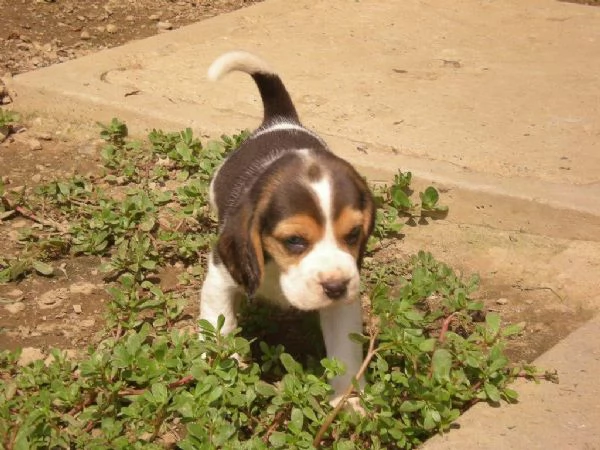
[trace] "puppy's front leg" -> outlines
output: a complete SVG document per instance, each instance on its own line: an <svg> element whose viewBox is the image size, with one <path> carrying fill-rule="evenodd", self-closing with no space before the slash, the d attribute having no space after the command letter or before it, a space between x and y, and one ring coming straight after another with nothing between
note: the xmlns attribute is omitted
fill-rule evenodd
<svg viewBox="0 0 600 450"><path fill-rule="evenodd" d="M362 332L362 313L360 301L357 300L349 304L339 304L320 310L320 321L328 358L336 358L346 366L346 372L342 375L336 377L330 382L334 392L334 396L330 402L334 405L339 402L345 391L360 368L363 358L362 345L350 339L349 334ZM356 399L349 404L355 409L361 409ZM362 376L358 382L361 389L364 385L364 380Z"/></svg>
<svg viewBox="0 0 600 450"><path fill-rule="evenodd" d="M223 315L225 319L221 334L225 335L233 331L237 326L237 319L236 312L238 303L242 294L226 268L223 264L215 264L212 253L209 258L207 274L201 291L200 300L200 319L204 319L208 321L216 327L219 315Z"/></svg>

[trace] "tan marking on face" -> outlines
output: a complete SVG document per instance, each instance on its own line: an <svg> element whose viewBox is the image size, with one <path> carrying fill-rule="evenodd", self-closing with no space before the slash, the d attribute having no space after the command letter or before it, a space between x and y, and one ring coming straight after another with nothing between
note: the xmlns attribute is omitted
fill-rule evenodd
<svg viewBox="0 0 600 450"><path fill-rule="evenodd" d="M297 215L288 218L280 222L275 228L272 234L263 236L263 241L264 249L271 255L282 272L286 272L289 267L297 265L301 260L311 249L314 244L323 238L324 230L315 219L307 215ZM309 243L304 253L297 254L289 251L285 245L285 240L298 235Z"/></svg>
<svg viewBox="0 0 600 450"><path fill-rule="evenodd" d="M334 224L334 233L339 246L350 253L356 258L358 258L362 241L364 240L368 230L368 216L365 212L348 207L345 207L340 214ZM359 235L354 244L349 244L346 240L346 238L352 231L355 227L360 227L361 230Z"/></svg>
<svg viewBox="0 0 600 450"><path fill-rule="evenodd" d="M315 163L310 163L312 164L308 167L307 174L308 178L310 182L315 182L322 178L322 171L320 167Z"/></svg>

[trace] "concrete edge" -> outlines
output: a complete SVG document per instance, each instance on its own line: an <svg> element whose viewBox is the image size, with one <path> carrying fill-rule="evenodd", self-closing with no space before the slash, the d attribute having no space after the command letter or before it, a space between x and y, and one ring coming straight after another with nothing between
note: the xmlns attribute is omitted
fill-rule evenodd
<svg viewBox="0 0 600 450"><path fill-rule="evenodd" d="M562 448L596 448L600 440L600 429L597 425L600 414L600 405L595 400L600 393L600 386L597 382L597 373L600 368L600 351L597 345L600 328L600 315L595 315L531 363L541 370L556 371L560 380L557 384L546 381L536 382L519 379L512 386L519 394L519 402L511 405L503 403L498 407L492 407L485 403L479 403L468 410L455 422L459 427L435 436L420 446L423 450L450 450L458 448L466 450L493 449L547 449L550 442Z"/></svg>
<svg viewBox="0 0 600 450"><path fill-rule="evenodd" d="M514 178L510 179L488 174L477 173L440 161L433 161L397 153L373 143L356 141L345 137L322 134L335 152L355 165L359 171L374 181L390 182L399 169L412 172L415 189L420 189L431 183L444 192L441 201L450 207L449 221L488 226L494 228L570 239L600 241L600 204L596 200L600 195L600 185L565 185L530 179ZM94 92L87 95L61 92L50 87L40 88L30 84L27 76L17 76L11 80L9 87L14 94L13 108L23 113L62 118L73 123L87 121L91 124L110 121L113 116L126 121L133 136L141 136L153 128L179 130L188 127L203 136L219 136L224 133L232 133L240 130L223 130L222 124L233 122L243 124L261 122L258 116L250 118L235 111L223 111L216 108L200 120L188 120L200 106L195 104L172 103L160 97L144 96L116 97L109 84L103 85ZM359 151L357 147L366 148L366 153Z"/></svg>

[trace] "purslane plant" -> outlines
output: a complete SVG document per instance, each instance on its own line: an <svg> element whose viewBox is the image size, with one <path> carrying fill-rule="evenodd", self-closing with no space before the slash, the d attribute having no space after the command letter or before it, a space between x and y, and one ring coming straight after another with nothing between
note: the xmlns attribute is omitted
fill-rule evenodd
<svg viewBox="0 0 600 450"><path fill-rule="evenodd" d="M520 332L519 326L502 327L497 313L484 314L482 304L472 299L478 279L463 280L450 268L422 251L406 263L366 264L364 294L368 299L365 336L354 336L365 343L367 385L361 396L364 416L330 408L328 379L344 370L337 361L323 359L320 331L309 315L293 315L295 331L273 319L287 314L250 303L243 314L245 334L223 336L207 322L197 324L205 338L199 341L196 331L180 327L187 303L194 297L202 271L201 258L215 238L215 224L206 207L208 180L220 161L246 137L246 132L204 145L187 130L176 134L153 130L147 142L128 140L126 125L116 119L101 129L106 174L93 179L82 177L55 181L18 195L1 192L3 208L42 224L44 228L23 231L21 253L0 260L0 282L10 282L34 271L51 277L54 262L67 255L101 255L107 261L103 265L109 298L104 332L77 361L54 349L49 359L17 368L18 352L0 352L0 444L9 449L52 448L130 449L175 447L185 449L210 448L413 448L433 434L447 429L460 413L477 402L514 402L517 397L509 382L520 376L539 377L531 367L510 364L503 351L509 339ZM410 199L410 174L398 174L392 185L375 188L384 216L378 227L377 240L396 233L403 216L443 211L434 188L425 189L416 208ZM161 289L155 277L164 265L176 263L188 268L180 276L178 289ZM305 342L308 335L316 345L293 345ZM44 218L32 211L45 211Z"/></svg>

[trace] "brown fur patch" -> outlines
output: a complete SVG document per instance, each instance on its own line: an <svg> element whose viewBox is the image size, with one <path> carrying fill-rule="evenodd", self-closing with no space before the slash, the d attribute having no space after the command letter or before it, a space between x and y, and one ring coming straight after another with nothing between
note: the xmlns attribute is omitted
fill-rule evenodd
<svg viewBox="0 0 600 450"><path fill-rule="evenodd" d="M310 182L315 182L319 181L322 177L322 171L318 164L313 163L308 167L307 174L308 178Z"/></svg>
<svg viewBox="0 0 600 450"><path fill-rule="evenodd" d="M345 249L357 259L359 255L362 240L366 238L368 231L368 212L364 212L350 207L344 207L334 222L334 233L339 246L344 249ZM349 244L346 242L346 238L351 231L357 226L362 229L355 244Z"/></svg>

